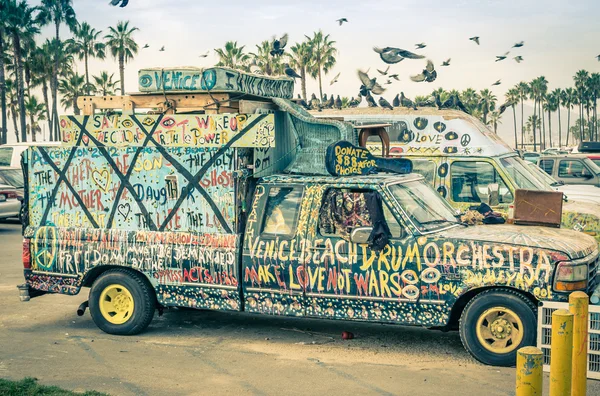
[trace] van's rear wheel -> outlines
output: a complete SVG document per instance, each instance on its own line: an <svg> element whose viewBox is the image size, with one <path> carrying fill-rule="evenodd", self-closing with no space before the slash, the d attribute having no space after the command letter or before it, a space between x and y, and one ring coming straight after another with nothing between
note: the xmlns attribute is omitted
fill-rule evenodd
<svg viewBox="0 0 600 396"><path fill-rule="evenodd" d="M141 333L150 323L154 315L155 307L155 293L140 274L126 269L114 269L105 272L93 283L89 298L89 307L92 318L99 328L109 334L122 335L131 335Z"/></svg>
<svg viewBox="0 0 600 396"><path fill-rule="evenodd" d="M536 307L530 300L518 293L507 289L490 289L479 294L468 303L463 312L460 321L460 334L462 342L469 353L482 363L497 366L511 366L515 364L517 350L525 346L535 345L536 337Z"/></svg>

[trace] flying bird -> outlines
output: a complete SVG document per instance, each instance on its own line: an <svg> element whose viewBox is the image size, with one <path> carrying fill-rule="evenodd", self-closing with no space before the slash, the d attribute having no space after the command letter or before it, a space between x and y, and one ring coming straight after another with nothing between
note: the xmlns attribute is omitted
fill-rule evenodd
<svg viewBox="0 0 600 396"><path fill-rule="evenodd" d="M447 60L443 62L441 66L449 66L450 64L451 58L448 58Z"/></svg>
<svg viewBox="0 0 600 396"><path fill-rule="evenodd" d="M361 93L363 96L367 96L366 94L370 91L377 95L380 95L386 90L377 83L376 78L370 78L366 73L359 70L358 75L362 83L361 89Z"/></svg>
<svg viewBox="0 0 600 396"><path fill-rule="evenodd" d="M523 46L524 45L524 41L520 41L520 42L514 44L513 47L514 48L519 48Z"/></svg>
<svg viewBox="0 0 600 396"><path fill-rule="evenodd" d="M385 76L386 74L387 76L390 66L388 66L384 71L377 69L376 69L380 74Z"/></svg>
<svg viewBox="0 0 600 396"><path fill-rule="evenodd" d="M414 102L406 97L405 96L403 92L401 92L400 101L400 103L403 107L412 108L415 110L417 110L417 108Z"/></svg>
<svg viewBox="0 0 600 396"><path fill-rule="evenodd" d="M109 4L113 6L116 6L120 4L118 3L121 3L120 6L122 8L128 5L129 0L111 0Z"/></svg>
<svg viewBox="0 0 600 396"><path fill-rule="evenodd" d="M473 41L478 45L480 45L480 40L479 36L473 36L475 37L470 37L469 40Z"/></svg>
<svg viewBox="0 0 600 396"><path fill-rule="evenodd" d="M505 59L506 59L506 58L509 53L510 52L506 52L504 55L500 56L496 56L497 60L496 58L495 62L501 61Z"/></svg>
<svg viewBox="0 0 600 396"><path fill-rule="evenodd" d="M422 49L426 47L426 44L424 43L417 43L419 44L415 44L416 49Z"/></svg>
<svg viewBox="0 0 600 396"><path fill-rule="evenodd" d="M143 49L149 48L149 44L145 44L142 48Z"/></svg>
<svg viewBox="0 0 600 396"><path fill-rule="evenodd" d="M342 26L343 23L347 23L348 22L347 18L341 18L335 21L339 23L339 26Z"/></svg>
<svg viewBox="0 0 600 396"><path fill-rule="evenodd" d="M291 68L290 67L288 63L284 64L284 70L285 74L289 77L296 78L301 78L301 76Z"/></svg>
<svg viewBox="0 0 600 396"><path fill-rule="evenodd" d="M387 108L388 109L393 110L393 108L391 104L384 98L381 96L378 101L379 105L380 106L385 109Z"/></svg>
<svg viewBox="0 0 600 396"><path fill-rule="evenodd" d="M336 109L341 110L342 108L342 101L339 94L338 94L334 102L334 106Z"/></svg>
<svg viewBox="0 0 600 396"><path fill-rule="evenodd" d="M600 60L600 55L597 55L596 57L599 62Z"/></svg>
<svg viewBox="0 0 600 396"><path fill-rule="evenodd" d="M498 80L491 85L493 86L497 86L501 84L501 80L500 79Z"/></svg>
<svg viewBox="0 0 600 396"><path fill-rule="evenodd" d="M378 107L374 99L371 95L370 92L367 92L366 99L369 108L370 107Z"/></svg>
<svg viewBox="0 0 600 396"><path fill-rule="evenodd" d="M165 51L165 46L162 46L159 50L159 52Z"/></svg>
<svg viewBox="0 0 600 396"><path fill-rule="evenodd" d="M332 85L337 82L338 82L338 79L341 73L341 72L339 73L331 80L330 85Z"/></svg>
<svg viewBox="0 0 600 396"><path fill-rule="evenodd" d="M380 55L380 57L385 63L389 64L393 64L398 63L406 58L411 59L421 59L425 57L421 55L402 49L393 47L387 47L381 48L377 47L373 47L373 50Z"/></svg>
<svg viewBox="0 0 600 396"><path fill-rule="evenodd" d="M398 78L398 74L391 74L387 77L391 78L396 79L394 80L400 81L399 76Z"/></svg>
<svg viewBox="0 0 600 396"><path fill-rule="evenodd" d="M389 78L385 83L387 85L392 84L392 82Z"/></svg>
<svg viewBox="0 0 600 396"><path fill-rule="evenodd" d="M198 55L200 56L198 57L205 58L208 56L209 52L208 50L206 53Z"/></svg>
<svg viewBox="0 0 600 396"><path fill-rule="evenodd" d="M427 60L427 64L425 69L419 74L418 75L410 76L410 79L415 82L433 82L437 77L437 73L434 69L434 66L432 61L431 60Z"/></svg>
<svg viewBox="0 0 600 396"><path fill-rule="evenodd" d="M519 63L524 60L522 56L519 55L519 56L514 57L513 59L518 63Z"/></svg>
<svg viewBox="0 0 600 396"><path fill-rule="evenodd" d="M286 32L280 39L276 39L274 38L271 44L271 48L272 48L270 52L271 56L279 56L283 55L285 46L287 45L288 38L288 34Z"/></svg>
<svg viewBox="0 0 600 396"><path fill-rule="evenodd" d="M398 107L400 106L400 102L399 95L398 93L394 98L392 103L394 107Z"/></svg>

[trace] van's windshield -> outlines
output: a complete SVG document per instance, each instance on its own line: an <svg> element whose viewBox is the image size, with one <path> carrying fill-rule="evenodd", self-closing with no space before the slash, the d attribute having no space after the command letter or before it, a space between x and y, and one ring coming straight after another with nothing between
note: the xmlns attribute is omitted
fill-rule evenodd
<svg viewBox="0 0 600 396"><path fill-rule="evenodd" d="M423 181L419 180L405 183L389 185L389 190L393 195L397 202L420 232L428 232L437 230L442 228L446 228L450 225L459 224L455 216L455 211L436 191Z"/></svg>
<svg viewBox="0 0 600 396"><path fill-rule="evenodd" d="M548 191L553 190L546 182L541 181L539 177L534 174L533 171L524 160L517 156L511 156L511 157L500 158L500 162L504 167L506 171L510 176L517 188L523 189Z"/></svg>

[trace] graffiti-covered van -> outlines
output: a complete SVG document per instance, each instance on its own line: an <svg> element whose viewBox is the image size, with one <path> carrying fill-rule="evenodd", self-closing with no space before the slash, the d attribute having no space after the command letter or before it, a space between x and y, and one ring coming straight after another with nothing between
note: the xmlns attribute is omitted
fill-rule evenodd
<svg viewBox="0 0 600 396"><path fill-rule="evenodd" d="M468 226L457 220L456 212L422 176L411 172L411 161L382 162L357 145L357 134L350 124L333 120L319 120L284 98L271 98L261 114L95 113L61 118L62 147L31 147L22 159L26 180L24 247L23 260L26 292L32 297L48 293L76 295L89 287L89 301L80 307L82 313L88 306L93 320L106 333L128 335L141 333L151 322L156 310L175 307L247 312L267 315L365 321L459 330L466 349L481 362L497 365L514 365L517 348L536 343L536 305L541 301L565 301L572 290L592 291L598 262L598 249L594 238L573 230L509 225Z"/></svg>

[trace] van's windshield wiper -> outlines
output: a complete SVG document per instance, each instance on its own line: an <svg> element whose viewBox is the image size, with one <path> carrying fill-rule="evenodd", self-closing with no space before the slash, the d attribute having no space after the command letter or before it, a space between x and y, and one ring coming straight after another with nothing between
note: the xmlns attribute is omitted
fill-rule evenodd
<svg viewBox="0 0 600 396"><path fill-rule="evenodd" d="M431 220L422 222L418 222L422 225L436 224L445 223L455 224L459 225L468 226L468 224L463 222L458 221L454 221L446 219L434 219L436 220Z"/></svg>

